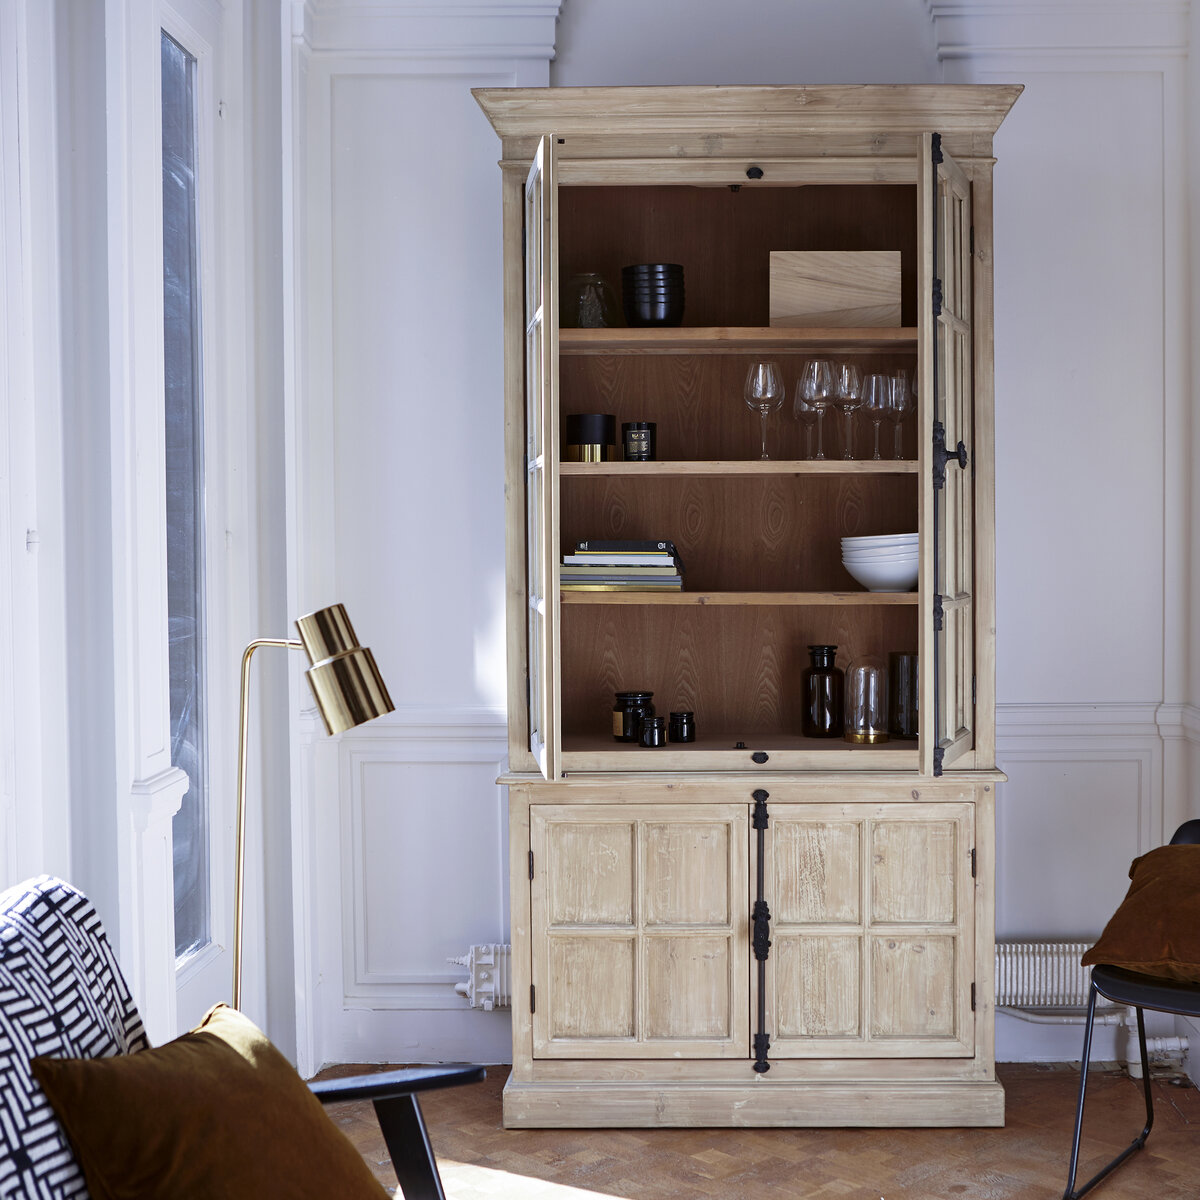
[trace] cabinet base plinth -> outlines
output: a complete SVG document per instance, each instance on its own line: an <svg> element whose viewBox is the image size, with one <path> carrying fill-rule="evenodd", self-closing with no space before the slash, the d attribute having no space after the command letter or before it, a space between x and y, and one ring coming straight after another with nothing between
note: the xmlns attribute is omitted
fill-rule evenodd
<svg viewBox="0 0 1200 1200"><path fill-rule="evenodd" d="M997 1127L1004 1126L1004 1091L995 1080L936 1083L772 1083L765 1077L760 1084L561 1083L522 1083L510 1079L503 1092L503 1123L506 1128L795 1127Z"/></svg>

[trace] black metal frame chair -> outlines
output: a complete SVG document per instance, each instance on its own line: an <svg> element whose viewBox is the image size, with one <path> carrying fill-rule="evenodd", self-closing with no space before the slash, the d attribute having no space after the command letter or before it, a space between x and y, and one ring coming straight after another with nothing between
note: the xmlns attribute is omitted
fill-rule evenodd
<svg viewBox="0 0 1200 1200"><path fill-rule="evenodd" d="M1078 1200L1145 1144L1153 1125L1153 1099L1147 1051L1143 1010L1147 1009L1200 1018L1200 985L1138 973L1109 965L1097 964L1092 970L1082 1058L1079 1090L1067 1186L1062 1200ZM1146 1116L1144 1128L1130 1144L1081 1187L1075 1188L1078 1166L1089 1061L1097 996L1135 1009L1138 1032ZM1200 820L1191 820L1180 826L1169 844L1200 844Z"/></svg>
<svg viewBox="0 0 1200 1200"><path fill-rule="evenodd" d="M371 1099L404 1200L446 1200L437 1165L416 1093L482 1081L486 1076L485 1067L473 1064L405 1068L374 1074L310 1082L308 1087L323 1104Z"/></svg>

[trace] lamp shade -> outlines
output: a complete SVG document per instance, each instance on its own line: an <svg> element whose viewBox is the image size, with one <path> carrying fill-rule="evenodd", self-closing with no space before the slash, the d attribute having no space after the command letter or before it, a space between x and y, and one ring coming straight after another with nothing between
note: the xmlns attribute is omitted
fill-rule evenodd
<svg viewBox="0 0 1200 1200"><path fill-rule="evenodd" d="M311 664L306 674L327 731L332 735L343 732L395 709L370 650L359 645L344 606L335 604L297 619L296 623L302 644Z"/></svg>

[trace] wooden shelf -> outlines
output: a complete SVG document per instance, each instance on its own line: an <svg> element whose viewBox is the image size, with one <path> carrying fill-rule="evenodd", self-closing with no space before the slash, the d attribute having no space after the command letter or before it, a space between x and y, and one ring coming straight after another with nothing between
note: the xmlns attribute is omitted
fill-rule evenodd
<svg viewBox="0 0 1200 1200"><path fill-rule="evenodd" d="M728 460L628 462L561 462L558 469L561 477L593 477L602 475L631 477L698 476L833 476L864 475L868 476L916 474L919 466L917 460L848 460L833 458L824 460Z"/></svg>
<svg viewBox="0 0 1200 1200"><path fill-rule="evenodd" d="M835 352L916 350L918 330L914 327L807 328L714 326L710 327L670 327L595 329L560 329L559 334L559 352L565 355L596 354L722 354L770 351L800 353L823 351Z"/></svg>
<svg viewBox="0 0 1200 1200"><path fill-rule="evenodd" d="M682 754L699 754L723 751L734 753L747 753L759 750L776 753L803 751L825 754L879 755L889 752L906 751L915 756L918 746L916 739L890 739L886 742L871 744L853 744L842 738L810 738L797 733L750 733L734 731L709 733L698 736L696 741L689 743L668 742L664 747L647 748L635 743L621 743L606 734L577 734L564 731L562 745L564 751L589 753L606 752L647 756L669 750ZM740 751L735 748L738 741L746 741L746 746Z"/></svg>
<svg viewBox="0 0 1200 1200"><path fill-rule="evenodd" d="M874 607L917 606L920 595L916 592L832 592L721 592L583 591L565 590L561 592L562 604L665 606L663 605L766 607L836 606L869 606Z"/></svg>

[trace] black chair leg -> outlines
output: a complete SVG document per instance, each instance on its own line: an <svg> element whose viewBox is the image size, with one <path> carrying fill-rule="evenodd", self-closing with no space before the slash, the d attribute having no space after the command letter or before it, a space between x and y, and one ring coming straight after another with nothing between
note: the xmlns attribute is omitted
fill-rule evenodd
<svg viewBox="0 0 1200 1200"><path fill-rule="evenodd" d="M1153 1125L1153 1101L1142 1007L1135 1008L1137 1022L1146 1112L1146 1124L1140 1135L1123 1151L1078 1190L1074 1188L1077 1173L1089 1061L1097 996L1097 991L1094 985L1090 991L1081 1066L1081 1075L1067 1187L1062 1200L1078 1200L1136 1151L1143 1147Z"/></svg>
<svg viewBox="0 0 1200 1200"><path fill-rule="evenodd" d="M427 1131L416 1095L409 1094L395 1097L377 1099L373 1102L404 1200L446 1200Z"/></svg>

